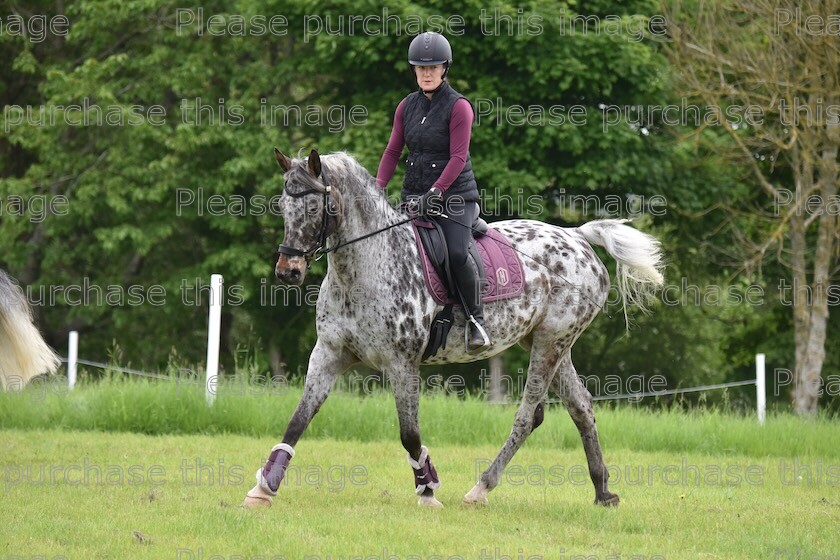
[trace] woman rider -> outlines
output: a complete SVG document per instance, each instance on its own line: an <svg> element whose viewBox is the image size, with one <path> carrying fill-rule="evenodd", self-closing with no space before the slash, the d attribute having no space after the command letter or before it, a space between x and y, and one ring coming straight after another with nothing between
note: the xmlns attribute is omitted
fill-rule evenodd
<svg viewBox="0 0 840 560"><path fill-rule="evenodd" d="M393 174L404 147L408 147L407 167L402 192L403 201L412 201L418 213L438 222L447 241L451 274L467 306L469 332L467 346L468 352L478 352L491 344L485 329L479 272L469 253L473 225L479 214L479 195L468 152L474 113L470 102L450 86L446 78L453 57L448 40L439 33L427 32L414 38L409 46L408 60L420 89L406 96L396 108L392 133L379 165L376 181L379 187L385 189ZM447 217L439 216L442 211Z"/></svg>

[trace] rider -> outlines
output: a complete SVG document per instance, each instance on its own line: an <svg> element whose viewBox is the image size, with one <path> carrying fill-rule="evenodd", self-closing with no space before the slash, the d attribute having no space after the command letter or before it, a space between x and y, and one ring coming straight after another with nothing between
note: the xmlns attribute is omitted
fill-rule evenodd
<svg viewBox="0 0 840 560"><path fill-rule="evenodd" d="M467 346L468 352L478 352L491 344L485 329L479 272L469 253L472 236L471 227L479 215L479 194L468 152L474 112L470 102L451 87L446 78L452 59L451 45L440 33L424 32L413 39L408 49L408 61L420 89L406 96L396 108L392 133L379 165L376 182L379 187L385 189L394 172L404 146L408 146L407 167L402 192L402 200L412 200L420 214L437 220L447 241L451 274L467 306L469 332ZM432 218L442 212L447 215Z"/></svg>

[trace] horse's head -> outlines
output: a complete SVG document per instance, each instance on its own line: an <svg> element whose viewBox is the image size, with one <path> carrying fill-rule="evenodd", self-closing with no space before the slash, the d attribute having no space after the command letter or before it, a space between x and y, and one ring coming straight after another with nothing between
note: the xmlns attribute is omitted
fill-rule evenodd
<svg viewBox="0 0 840 560"><path fill-rule="evenodd" d="M310 260L319 258L319 253L325 246L330 235L335 232L340 220L341 199L339 193L330 183L326 171L316 150L312 150L307 160L292 160L275 147L275 158L284 172L285 187L281 202L285 222L284 243L278 248L275 264L275 274L279 280L298 286L303 282Z"/></svg>

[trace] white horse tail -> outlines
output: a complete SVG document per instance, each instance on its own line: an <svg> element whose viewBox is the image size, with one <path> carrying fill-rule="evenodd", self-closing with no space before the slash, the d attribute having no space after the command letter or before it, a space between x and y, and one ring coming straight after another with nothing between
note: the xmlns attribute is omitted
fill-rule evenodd
<svg viewBox="0 0 840 560"><path fill-rule="evenodd" d="M610 255L617 261L617 287L621 296L626 322L627 320L627 303L638 306L643 312L647 312L647 306L657 289L664 284L662 255L659 241L653 237L624 224L627 220L606 219L589 222L577 228L588 242L605 248Z"/></svg>
<svg viewBox="0 0 840 560"><path fill-rule="evenodd" d="M61 363L58 356L45 342L33 323L32 311L26 298L19 285L0 269L0 388L23 388L30 379L42 373L55 373Z"/></svg>

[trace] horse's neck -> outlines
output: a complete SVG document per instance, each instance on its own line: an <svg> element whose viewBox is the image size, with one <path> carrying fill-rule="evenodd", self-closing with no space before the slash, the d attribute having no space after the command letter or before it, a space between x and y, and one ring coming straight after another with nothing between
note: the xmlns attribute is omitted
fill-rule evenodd
<svg viewBox="0 0 840 560"><path fill-rule="evenodd" d="M410 224L404 224L379 232L366 239L356 242L352 241L404 220L406 216L396 211L384 197L377 194L360 190L345 197L345 205L342 223L337 233L332 236L331 243L349 244L330 254L328 258L329 266L336 276L346 282L369 280L381 272L383 261L395 258L394 252L404 250L410 251L414 241Z"/></svg>
<svg viewBox="0 0 840 560"><path fill-rule="evenodd" d="M340 234L344 241L361 236L404 219L405 217L393 208L383 193L371 190L372 187L357 185L354 191L345 195L345 208L343 222Z"/></svg>

